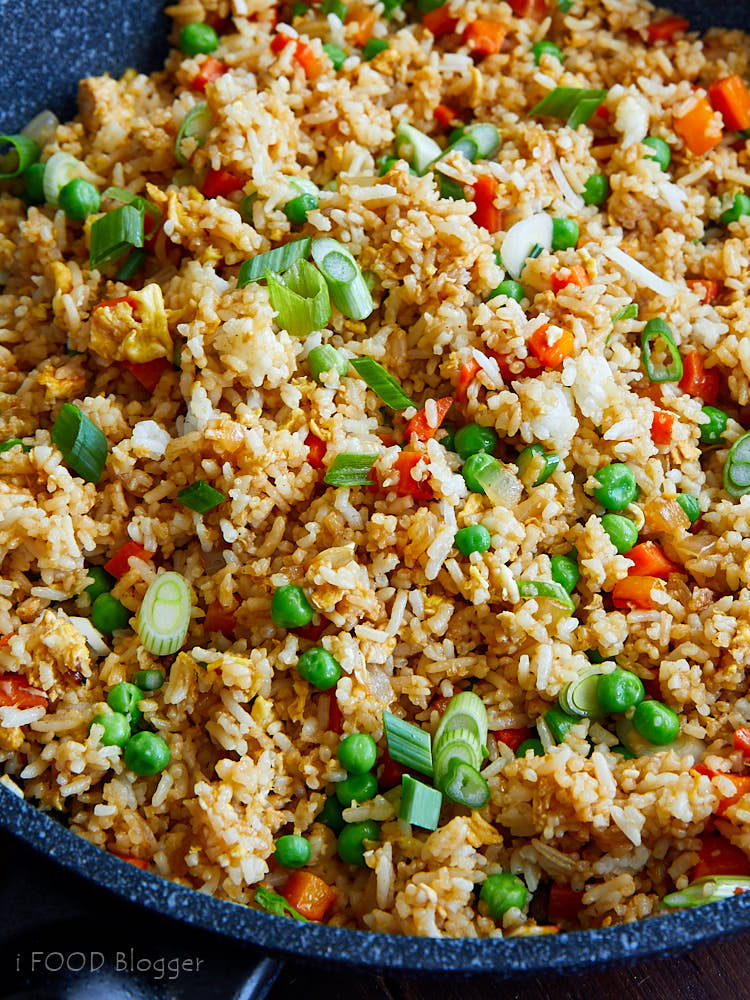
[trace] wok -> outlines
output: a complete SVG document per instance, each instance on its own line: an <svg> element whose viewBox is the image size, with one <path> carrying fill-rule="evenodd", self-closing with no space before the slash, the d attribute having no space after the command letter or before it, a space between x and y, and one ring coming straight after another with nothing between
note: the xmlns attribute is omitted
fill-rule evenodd
<svg viewBox="0 0 750 1000"><path fill-rule="evenodd" d="M149 910L221 935L239 945L257 945L264 954L368 969L378 973L388 971L467 974L489 972L508 977L527 972L578 970L686 949L750 927L750 893L725 902L602 930L509 940L427 939L369 934L269 915L207 896L136 869L69 832L64 826L0 786L0 826L77 875ZM14 132L43 107L52 107L63 119L74 115L76 86L79 78L108 71L117 75L133 64L147 72L159 67L165 55L168 25L159 0L85 0L55 2L38 0L34 5L0 0L0 21L3 25L7 52L0 81L0 133ZM726 27L748 27L750 0L731 0L716 10L700 0L673 0L673 5L698 28L708 28L716 18ZM248 972L248 987L242 997L263 996L278 970L279 964L266 958Z"/></svg>

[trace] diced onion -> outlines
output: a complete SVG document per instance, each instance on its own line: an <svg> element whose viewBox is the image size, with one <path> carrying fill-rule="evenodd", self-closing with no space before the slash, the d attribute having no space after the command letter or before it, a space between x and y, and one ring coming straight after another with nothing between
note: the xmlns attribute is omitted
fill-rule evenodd
<svg viewBox="0 0 750 1000"><path fill-rule="evenodd" d="M678 292L674 285L654 273L616 246L605 246L602 251L612 262L618 265L638 284L647 288L666 299L673 299Z"/></svg>
<svg viewBox="0 0 750 1000"><path fill-rule="evenodd" d="M494 505L512 508L519 502L522 492L522 485L516 476L498 461L491 465L478 471L476 477L488 497Z"/></svg>
<svg viewBox="0 0 750 1000"><path fill-rule="evenodd" d="M59 124L59 120L55 114L49 109L45 109L32 118L22 130L22 134L32 138L42 148L52 139Z"/></svg>
<svg viewBox="0 0 750 1000"><path fill-rule="evenodd" d="M561 165L557 160L553 160L550 164L550 171L552 176L559 188L564 199L574 211L583 211L585 204L582 197L573 190L563 170Z"/></svg>
<svg viewBox="0 0 750 1000"><path fill-rule="evenodd" d="M544 250L550 250L552 245L553 229L553 219L545 213L538 213L514 224L506 235L500 249L500 253L503 265L513 278L519 279L527 260L535 246L539 246Z"/></svg>
<svg viewBox="0 0 750 1000"><path fill-rule="evenodd" d="M104 656L109 654L110 650L106 644L102 635L91 623L88 619L82 617L72 616L68 619L83 636L92 652L99 656Z"/></svg>

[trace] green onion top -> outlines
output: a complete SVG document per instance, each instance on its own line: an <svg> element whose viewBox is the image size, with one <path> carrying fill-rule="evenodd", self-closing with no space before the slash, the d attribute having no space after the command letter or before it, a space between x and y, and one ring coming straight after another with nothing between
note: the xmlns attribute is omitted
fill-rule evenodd
<svg viewBox="0 0 750 1000"><path fill-rule="evenodd" d="M369 357L365 356L351 360L350 364L383 402L394 410L402 410L415 405L413 401L406 395L397 379L388 372L380 363Z"/></svg>
<svg viewBox="0 0 750 1000"><path fill-rule="evenodd" d="M108 447L106 438L100 429L75 404L65 403L62 407L52 428L51 435L52 441L61 451L65 462L75 473L88 482L97 483L101 477L108 456Z"/></svg>
<svg viewBox="0 0 750 1000"><path fill-rule="evenodd" d="M144 241L144 206L126 204L105 214L92 223L90 233L90 268L95 269L106 263L122 256L131 248L142 248Z"/></svg>
<svg viewBox="0 0 750 1000"><path fill-rule="evenodd" d="M305 236L246 260L241 266L236 287L241 288L249 283L262 279L267 271L276 274L282 274L298 261L307 259L310 253L311 237Z"/></svg>
<svg viewBox="0 0 750 1000"><path fill-rule="evenodd" d="M411 769L432 777L433 766L430 733L384 710L383 715L383 723L386 737L389 756L395 761Z"/></svg>
<svg viewBox="0 0 750 1000"><path fill-rule="evenodd" d="M378 456L355 453L340 453L333 460L324 477L324 481L327 485L339 487L370 486L375 485L375 481L371 477L371 470Z"/></svg>
<svg viewBox="0 0 750 1000"><path fill-rule="evenodd" d="M182 148L182 141L187 138L194 138L198 146L204 145L209 131L212 126L213 120L207 102L203 101L193 106L187 113L177 134L174 147L174 156L182 166L187 166L190 158L184 155Z"/></svg>
<svg viewBox="0 0 750 1000"><path fill-rule="evenodd" d="M357 262L347 248L337 241L329 238L319 238L312 241L311 250L313 259L324 277L334 305L348 318L359 321L366 319L372 313L374 306L369 287L365 281Z"/></svg>
<svg viewBox="0 0 750 1000"><path fill-rule="evenodd" d="M407 774L402 776L401 799L399 818L423 829L434 830L438 827L442 802L442 794L439 790L430 787Z"/></svg>
<svg viewBox="0 0 750 1000"><path fill-rule="evenodd" d="M308 261L300 259L293 263L283 275L273 274L269 271L265 272L271 303L277 313L277 323L294 337L304 337L315 330L320 330L326 327L331 315L330 299L326 283L318 270Z"/></svg>
<svg viewBox="0 0 750 1000"><path fill-rule="evenodd" d="M566 118L568 125L572 128L576 128L581 124L585 124L607 97L608 90L568 87L556 87L548 94L531 110L531 114L545 117Z"/></svg>
<svg viewBox="0 0 750 1000"><path fill-rule="evenodd" d="M23 175L33 163L39 159L41 150L37 142L28 136L21 134L16 135L0 135L0 180L11 179Z"/></svg>
<svg viewBox="0 0 750 1000"><path fill-rule="evenodd" d="M650 381L655 383L672 382L679 382L683 375L683 364L678 350L674 342L669 326L660 318L655 318L647 321L642 334L641 342L643 366ZM662 363L656 363L654 359L655 347L659 342L668 359Z"/></svg>
<svg viewBox="0 0 750 1000"><path fill-rule="evenodd" d="M199 514L204 514L225 501L226 497L220 492L203 480L199 480L178 492L177 500Z"/></svg>
<svg viewBox="0 0 750 1000"><path fill-rule="evenodd" d="M518 580L518 586L519 594L522 598L545 597L559 604L572 613L575 609L575 605L570 595L562 585L553 581L540 581Z"/></svg>
<svg viewBox="0 0 750 1000"><path fill-rule="evenodd" d="M737 499L750 492L750 432L746 432L735 441L728 452L723 471L723 485L726 492L732 497Z"/></svg>
<svg viewBox="0 0 750 1000"><path fill-rule="evenodd" d="M267 889L261 886L255 890L254 900L257 904L269 913L279 916L289 916L297 920L304 922L308 922L307 918L287 902L285 898L272 890Z"/></svg>

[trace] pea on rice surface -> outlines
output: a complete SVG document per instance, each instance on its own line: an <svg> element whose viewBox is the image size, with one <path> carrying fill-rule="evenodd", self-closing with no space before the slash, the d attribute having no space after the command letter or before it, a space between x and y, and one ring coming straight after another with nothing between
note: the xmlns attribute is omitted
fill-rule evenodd
<svg viewBox="0 0 750 1000"><path fill-rule="evenodd" d="M227 900L373 931L436 936L503 936L593 927L647 917L701 876L741 890L750 871L750 701L746 697L750 642L750 450L742 437L750 414L750 214L743 214L750 173L749 38L717 28L700 39L686 23L636 0L448 4L426 13L360 0L348 9L183 0L171 7L174 46L162 73L82 80L77 119L62 125L46 114L28 129L40 148L17 157L22 175L0 182L0 760L3 780L43 809L65 810L73 831L125 860ZM447 778L406 769L384 724L384 711L408 723L406 743L427 745L458 693L471 691L488 715L483 747L462 727ZM185 637L150 610L164 572ZM243 264L301 239L283 255Z"/></svg>

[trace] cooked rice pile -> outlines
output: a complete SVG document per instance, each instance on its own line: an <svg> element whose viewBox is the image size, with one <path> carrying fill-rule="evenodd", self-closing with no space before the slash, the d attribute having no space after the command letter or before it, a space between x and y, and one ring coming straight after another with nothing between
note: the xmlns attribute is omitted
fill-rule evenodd
<svg viewBox="0 0 750 1000"><path fill-rule="evenodd" d="M492 800L480 813L444 804L441 826L431 834L401 822L383 795L345 811L345 819L381 822L381 840L358 869L338 860L335 835L315 818L342 771L328 714L334 696L346 731L370 732L384 751L383 709L434 731L444 701L469 683L487 705L491 732L534 726L595 650L644 678L650 693L681 714L682 735L700 741L705 771L742 772L732 732L750 720L746 674L750 645L750 495L734 502L722 489L722 467L750 405L750 218L716 229L723 197L750 186L748 145L731 133L706 155L692 156L673 126L696 88L750 69L748 37L728 30L652 44L646 28L658 15L644 2L582 0L541 20L515 16L506 3L451 3L456 31L436 40L412 13L377 19L373 32L390 46L369 63L352 54L337 73L322 54L321 42L334 41L355 54L358 27L314 10L294 23L324 67L309 81L290 44L274 53L275 8L259 0L183 0L170 10L176 28L205 19L220 26L219 58L231 68L205 87L214 126L186 172L173 158L175 137L185 113L202 96L189 86L203 61L172 50L163 73L83 80L78 119L57 128L41 159L61 150L84 160L99 191L112 184L146 195L167 219L142 274L129 286L88 267L87 230L48 206L28 207L9 190L0 200L0 439L17 436L33 447L0 454L0 672L19 672L46 695L47 706L0 708L0 760L9 779L42 808L66 812L72 829L103 849L141 861L165 877L238 903L251 904L259 881L279 889L289 874L272 860L275 838L292 830L310 838L313 870L338 890L329 923L395 933L487 937L617 923L653 914L665 893L686 885L708 829L750 854L750 795L715 817L727 780L694 770L695 757L670 750L630 760L609 750L619 740L606 721L581 720L562 744L522 760L491 734L485 766ZM534 441L562 457L555 475L507 507L466 489L458 456L434 439L422 444L432 501L397 494L395 464L409 411L393 415L354 373L321 386L310 378L306 356L321 341L381 361L419 405L455 393L460 370L474 358L480 368L448 422L493 426L506 463ZM356 323L335 309L328 329L299 341L277 327L265 283L235 288L240 263L299 234L283 213L290 176L313 178L322 192L301 233L340 239L375 278L373 315ZM109 559L130 538L157 555L133 560L112 593L134 614L160 567L183 573L194 589L193 621L183 650L169 659L150 656L131 629L116 633L107 655L94 654L70 618L89 616L87 567ZM159 284L180 362L150 394L120 365L92 348L92 309L145 283ZM614 609L610 593L631 567L604 532L589 477L617 460L634 470L641 497L627 512L677 565L648 609ZM468 201L440 199L432 173L414 177L402 161L380 178L375 159L391 149L399 121L443 137L432 111L441 102L468 120L495 123L503 141L496 157L473 164L456 154L444 170L466 189ZM167 672L167 683L140 703L147 725L167 740L172 762L158 777L136 777L89 726L113 685L155 665ZM702 399L645 379L639 333L652 316L665 318L683 355L696 349L719 374L729 425L719 446L699 447ZM578 247L530 259L521 279L531 305L487 296L503 277L493 254L512 223L541 210L579 222ZM301 583L324 628L320 641L344 669L334 693L315 691L295 668L310 639L274 626L268 610L275 587ZM74 402L106 433L110 456L98 486L75 477L50 439L51 424L65 401ZM545 322L573 333L575 350L560 368L504 381L495 356L527 359L529 336ZM310 432L326 442L326 465L338 452L376 452L380 489L327 487L307 457ZM610 88L603 114L576 130L528 112L555 85ZM573 616L548 599L519 599L517 580L550 578L550 557L575 545L581 574ZM532 894L530 914L515 908L493 921L475 891L489 872L520 873ZM703 515L692 529L663 530L643 515L650 501L681 493L697 496ZM508 28L503 52L475 62L460 35L478 17ZM492 236L473 222L473 184L487 174L495 178L503 228ZM199 478L228 498L203 518L176 501L176 492ZM664 298L634 279L606 254L618 246L673 286ZM492 531L491 551L463 558L452 545L456 528L481 522ZM207 199L198 192L209 167L239 174L245 190ZM545 901L552 884L583 892L576 916L548 918ZM612 192L601 209L576 198L589 175L604 171ZM640 143L647 134L667 140L673 161L665 174ZM231 636L205 630L205 612L212 604L236 617ZM553 273L581 264L591 283L551 291ZM657 409L674 415L671 443L655 445L650 428ZM530 44L546 36L565 54L535 65ZM695 277L721 282L719 298L708 304ZM237 204L255 190L251 222L242 221ZM611 317L633 301L641 312L614 325Z"/></svg>

